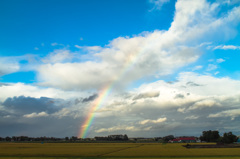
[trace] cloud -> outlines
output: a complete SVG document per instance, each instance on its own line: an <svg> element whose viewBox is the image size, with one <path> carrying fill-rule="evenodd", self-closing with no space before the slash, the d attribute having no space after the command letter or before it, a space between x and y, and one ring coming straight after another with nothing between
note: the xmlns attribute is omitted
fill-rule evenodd
<svg viewBox="0 0 240 159"><path fill-rule="evenodd" d="M225 50L236 50L240 49L240 46L230 45L220 45L215 47L212 49L214 50L220 49Z"/></svg>
<svg viewBox="0 0 240 159"><path fill-rule="evenodd" d="M39 98L35 98L29 97L20 96L20 97L7 98L2 104L5 108L7 110L13 110L14 113L19 114L25 114L34 112L38 113L48 111L46 112L52 113L56 111L57 109L57 107L55 107L54 100L50 98L43 97Z"/></svg>
<svg viewBox="0 0 240 159"><path fill-rule="evenodd" d="M42 117L46 117L50 115L45 112L35 113L36 112L29 114L28 114L23 115L23 117L27 118L31 118Z"/></svg>
<svg viewBox="0 0 240 159"><path fill-rule="evenodd" d="M98 133L105 132L112 132L125 130L128 131L139 131L139 129L133 126L116 126L108 128L102 128L94 131Z"/></svg>
<svg viewBox="0 0 240 159"><path fill-rule="evenodd" d="M200 66L196 66L191 70L194 71L199 70L203 68L203 66L199 65Z"/></svg>
<svg viewBox="0 0 240 159"><path fill-rule="evenodd" d="M240 0L226 0L222 3L224 3L228 5L232 5L239 4L240 2Z"/></svg>
<svg viewBox="0 0 240 159"><path fill-rule="evenodd" d="M98 96L97 94L94 94L88 97L83 99L82 102L87 102L95 100Z"/></svg>
<svg viewBox="0 0 240 159"><path fill-rule="evenodd" d="M182 94L176 94L175 99L179 98L183 98L186 97Z"/></svg>
<svg viewBox="0 0 240 159"><path fill-rule="evenodd" d="M194 120L199 118L199 116L195 116L193 115L191 116L185 117L185 120Z"/></svg>
<svg viewBox="0 0 240 159"><path fill-rule="evenodd" d="M140 124L144 125L150 123L155 123L153 124L161 123L167 120L166 116L165 118L158 118L157 120L153 120L147 119L140 122Z"/></svg>
<svg viewBox="0 0 240 159"><path fill-rule="evenodd" d="M201 53L199 47L199 43L204 43L207 39L210 43L212 40L223 39L227 36L235 34L228 30L234 30L234 24L240 22L240 17L238 13L240 12L240 7L236 7L223 15L219 16L216 15L216 11L221 10L220 3L211 3L201 0L190 1L182 0L178 0L175 5L176 9L173 21L169 29L167 30L156 30L152 32L144 32L138 35L131 37L119 37L113 40L108 44L103 47L97 46L83 46L75 45L75 47L86 49L90 59L72 63L59 63L58 59L55 63L42 64L37 70L38 74L38 80L42 86L46 86L55 87L67 90L72 89L78 89L82 90L87 89L101 89L105 86L114 83L119 88L123 88L134 81L139 79L160 77L172 74L178 69L196 61L200 57ZM161 4L166 1L152 1L152 2ZM213 65L210 65L208 70L214 70ZM216 30L221 30L221 36Z"/></svg>
<svg viewBox="0 0 240 159"><path fill-rule="evenodd" d="M208 71L212 71L217 69L218 67L218 66L213 64L209 64L207 70Z"/></svg>
<svg viewBox="0 0 240 159"><path fill-rule="evenodd" d="M93 137L106 134L106 132L113 133L125 133L132 137L147 136L164 136L175 132L185 135L199 135L203 130L216 129L222 129L228 126L236 125L238 120L230 120L239 117L238 113L232 114L238 111L240 92L240 81L227 78L218 78L208 75L202 75L191 72L181 72L174 83L170 84L162 80L143 84L130 92L119 92L111 93L103 103L102 108L95 112L95 122L90 126L89 136ZM58 134L67 134L63 128L73 131L77 133L79 127L87 115L94 98L95 94L81 95L69 96L67 92L62 96L66 99L22 97L8 98L4 101L0 103L0 112L1 128L9 128L11 124L14 129L15 134L19 133L23 130L30 133L40 134L35 131L35 126L39 129L49 129L54 137ZM161 92L160 96L146 98L142 98L138 100L133 99L143 93ZM188 83L194 83L199 86L194 86ZM231 129L235 133L238 129ZM5 127L2 123L9 125ZM17 125L22 125L19 129ZM84 99L89 102L83 102ZM74 101L78 98L78 102Z"/></svg>
<svg viewBox="0 0 240 159"><path fill-rule="evenodd" d="M64 44L60 44L55 42L50 44L52 45L50 46L64 46Z"/></svg>
<svg viewBox="0 0 240 159"><path fill-rule="evenodd" d="M90 52L97 52L102 50L102 47L98 46L84 46L74 45L75 47L79 49L83 49Z"/></svg>
<svg viewBox="0 0 240 159"><path fill-rule="evenodd" d="M223 111L215 114L211 114L207 117L212 118L218 118L227 117L231 117L231 120L234 120L235 118L240 116L240 109L231 109L233 110L229 110Z"/></svg>
<svg viewBox="0 0 240 159"><path fill-rule="evenodd" d="M2 100L2 102L6 100L7 98L12 97L10 98L21 96L39 98L43 97L42 96L50 98L59 98L63 99L76 98L80 96L84 97L89 95L89 93L84 92L68 91L64 91L59 89L51 88L45 88L37 86L29 85L30 84L16 83L5 83L0 85L0 95L1 93L0 99L0 103Z"/></svg>
<svg viewBox="0 0 240 159"><path fill-rule="evenodd" d="M68 50L64 49L56 49L58 50L54 50L54 52L50 53L48 56L41 60L45 63L58 63L70 61L73 59L74 56L75 55Z"/></svg>
<svg viewBox="0 0 240 159"><path fill-rule="evenodd" d="M17 59L8 57L0 57L0 76L7 75L5 74L10 74L16 72L20 70L20 66Z"/></svg>
<svg viewBox="0 0 240 159"><path fill-rule="evenodd" d="M133 98L133 100L136 100L146 98L152 98L157 97L161 94L158 92L145 92L147 93L142 93Z"/></svg>
<svg viewBox="0 0 240 159"><path fill-rule="evenodd" d="M151 8L150 12L156 9L159 10L161 9L164 4L169 2L171 0L149 0L150 3L154 5L152 9Z"/></svg>
<svg viewBox="0 0 240 159"><path fill-rule="evenodd" d="M205 100L198 101L193 105L190 107L189 106L189 110L200 109L207 107L220 106L220 102L219 104L215 99L203 99Z"/></svg>
<svg viewBox="0 0 240 159"><path fill-rule="evenodd" d="M218 58L216 62L219 63L225 62L225 60L221 58L219 58L219 60Z"/></svg>

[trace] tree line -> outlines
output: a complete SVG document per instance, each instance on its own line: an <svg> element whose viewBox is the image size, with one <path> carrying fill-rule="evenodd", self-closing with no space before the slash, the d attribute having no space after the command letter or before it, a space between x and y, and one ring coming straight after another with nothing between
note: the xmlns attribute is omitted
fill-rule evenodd
<svg viewBox="0 0 240 159"><path fill-rule="evenodd" d="M208 131L204 131L202 132L202 136L200 136L200 140L202 141L209 142L227 143L227 144L232 143L237 141L238 137L231 132L224 133L223 136L221 136L219 135L219 131L214 131L210 130Z"/></svg>
<svg viewBox="0 0 240 159"><path fill-rule="evenodd" d="M0 137L0 141L4 141L11 142L9 141L20 142L31 142L29 141L38 142L70 142L83 141L87 141L87 140L91 141L94 140L89 138L87 139L82 139L74 136L70 137L61 138L51 137L38 137L18 136L14 136L10 137L8 136L6 137ZM207 131L203 131L201 136L199 138L200 141L203 142L210 142L225 143L227 144L236 142L238 139L238 137L231 132L227 132L222 135L224 136L220 136L219 133L219 131L214 131L211 130ZM129 140L127 135L126 134L124 135L110 135L106 137L95 137L95 140L104 141L122 140L125 141ZM169 136L161 137L154 137L155 141L169 142L169 141L174 139L175 137L172 135L167 135Z"/></svg>

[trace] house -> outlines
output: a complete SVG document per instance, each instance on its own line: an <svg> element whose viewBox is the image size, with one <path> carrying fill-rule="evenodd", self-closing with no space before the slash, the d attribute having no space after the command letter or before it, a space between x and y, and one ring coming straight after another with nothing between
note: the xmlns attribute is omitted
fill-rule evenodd
<svg viewBox="0 0 240 159"><path fill-rule="evenodd" d="M194 137L178 137L174 139L169 141L169 142L174 143L196 143L197 141L198 140Z"/></svg>

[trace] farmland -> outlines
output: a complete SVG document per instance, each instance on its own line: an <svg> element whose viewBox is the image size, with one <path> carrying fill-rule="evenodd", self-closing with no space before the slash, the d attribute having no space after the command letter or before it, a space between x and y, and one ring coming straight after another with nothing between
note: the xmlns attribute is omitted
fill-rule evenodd
<svg viewBox="0 0 240 159"><path fill-rule="evenodd" d="M79 159L93 159L97 158L108 159L115 159L113 158L122 159L129 159L133 158L138 159L145 159L152 158L150 159L162 158L166 159L171 158L183 159L184 158L209 159L216 159L218 158L227 159L231 158L236 159L240 158L240 148L206 148L202 149L200 148L188 149L183 147L182 144L172 144L150 143L43 143L45 144L37 143L0 143L0 159L37 159L41 158L54 159L72 159L70 158Z"/></svg>

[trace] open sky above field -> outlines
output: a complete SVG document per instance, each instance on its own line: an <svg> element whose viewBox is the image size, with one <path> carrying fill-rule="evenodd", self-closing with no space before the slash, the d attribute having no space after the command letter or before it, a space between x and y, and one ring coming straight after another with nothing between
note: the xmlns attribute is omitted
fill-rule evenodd
<svg viewBox="0 0 240 159"><path fill-rule="evenodd" d="M240 24L240 0L116 0L0 0L0 7L0 136L26 135L31 136L54 136L58 137L73 136L85 137L104 136L111 134L127 134L131 137L157 137L171 134L176 136L185 135L200 135L203 130L218 130L222 133L232 131L235 135L240 135L239 125L240 117Z"/></svg>

